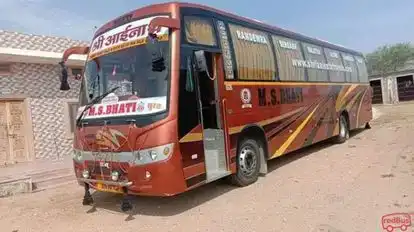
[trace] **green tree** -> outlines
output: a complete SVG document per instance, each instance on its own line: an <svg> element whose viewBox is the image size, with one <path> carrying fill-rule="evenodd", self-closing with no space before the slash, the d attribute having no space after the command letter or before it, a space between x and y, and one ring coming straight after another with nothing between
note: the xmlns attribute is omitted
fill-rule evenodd
<svg viewBox="0 0 414 232"><path fill-rule="evenodd" d="M393 45L388 45L382 46L378 48L373 52L366 55L367 61L367 68L370 75L376 74L380 74L382 75L391 72L397 71L404 66L406 62L414 59L414 47L409 43L398 43Z"/></svg>

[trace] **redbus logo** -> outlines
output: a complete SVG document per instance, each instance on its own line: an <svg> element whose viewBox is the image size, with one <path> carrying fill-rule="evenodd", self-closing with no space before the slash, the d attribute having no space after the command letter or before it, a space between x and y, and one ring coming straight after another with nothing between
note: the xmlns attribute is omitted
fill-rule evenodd
<svg viewBox="0 0 414 232"><path fill-rule="evenodd" d="M401 229L401 231L406 231L411 225L411 218L409 214L407 213L396 213L392 214L384 215L382 218L382 228L387 231L389 232L393 232L396 228Z"/></svg>

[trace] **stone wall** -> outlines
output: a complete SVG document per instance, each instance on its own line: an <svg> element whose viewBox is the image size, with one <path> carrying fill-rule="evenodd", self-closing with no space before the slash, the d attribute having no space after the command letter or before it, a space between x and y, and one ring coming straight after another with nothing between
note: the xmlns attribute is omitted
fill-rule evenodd
<svg viewBox="0 0 414 232"><path fill-rule="evenodd" d="M69 138L66 132L67 125L69 125L65 117L65 112L68 108L65 106L69 100L77 99L78 95L80 82L75 80L70 80L71 90L67 91L59 91L60 83L59 78L60 72L60 68L56 65L24 64L12 64L11 70L11 74L6 76L0 76L0 97L11 94L16 95L26 95L29 99L33 125L34 150L36 159L58 159L70 154L73 140Z"/></svg>

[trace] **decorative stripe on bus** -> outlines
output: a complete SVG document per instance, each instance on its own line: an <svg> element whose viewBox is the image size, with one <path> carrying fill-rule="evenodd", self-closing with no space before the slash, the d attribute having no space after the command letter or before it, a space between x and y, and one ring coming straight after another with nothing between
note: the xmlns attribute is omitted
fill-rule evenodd
<svg viewBox="0 0 414 232"><path fill-rule="evenodd" d="M203 140L203 134L201 133L191 133L191 132L187 134L182 138L181 138L179 142L182 143L194 142Z"/></svg>
<svg viewBox="0 0 414 232"><path fill-rule="evenodd" d="M357 85L351 85L347 90L343 96L338 96L336 104L336 111L338 112L343 106L345 102L346 97L356 88L359 86ZM342 94L342 91L341 92Z"/></svg>
<svg viewBox="0 0 414 232"><path fill-rule="evenodd" d="M296 129L282 145L282 147L281 145L272 156L271 159L280 156L284 154L284 153L290 145L300 133L312 117L315 112L318 108L320 104L318 104L313 110L306 118Z"/></svg>
<svg viewBox="0 0 414 232"><path fill-rule="evenodd" d="M274 117L270 119L263 120L255 124L257 124L261 126L265 126L271 124L289 117L303 110L306 107L299 107L299 108L290 112ZM179 142L182 143L195 142L203 140L203 134L201 133L197 133L191 132L182 137ZM243 126L238 126L229 128L229 134L231 135L236 134L241 132L242 130L246 125L241 125Z"/></svg>
<svg viewBox="0 0 414 232"><path fill-rule="evenodd" d="M363 101L364 101L365 96L368 91L368 90L367 88L364 92L364 94L363 94L361 99L359 103L358 111L357 112L356 125L357 127L361 126L359 124L360 113Z"/></svg>
<svg viewBox="0 0 414 232"><path fill-rule="evenodd" d="M316 82L286 82L268 81L225 81L224 84L227 85L236 85L234 86L241 85L259 85L257 86L264 85L272 85L279 86L277 85L284 86L290 86L295 85L293 86L302 85L321 85L325 86L334 85L350 85L365 86L369 86L369 84L367 83L338 83L320 82L322 83Z"/></svg>
<svg viewBox="0 0 414 232"><path fill-rule="evenodd" d="M285 119L298 113L304 109L306 107L299 107L298 109L291 111L282 115L277 116L272 118L260 121L258 123L254 123L263 127L268 125L279 121ZM242 125L242 126L231 127L229 130L229 133L230 135L240 133L246 125Z"/></svg>
<svg viewBox="0 0 414 232"><path fill-rule="evenodd" d="M303 115L306 115L310 108L311 110L312 106L310 106L305 108L301 111L297 112L297 113L292 115L291 118L287 119L286 120L281 122L280 125L279 125L272 129L268 131L266 131L266 136L268 141L270 141L275 137L281 134L279 133L292 125L292 124L296 123Z"/></svg>
<svg viewBox="0 0 414 232"><path fill-rule="evenodd" d="M326 124L323 124L323 122L328 119L329 119L329 124L328 128L331 128L333 129L334 125L333 124L337 114L333 115L332 116L333 109L328 107L323 112L319 112L318 116L319 120L316 122L314 127L313 127L302 145L303 147L308 146L314 143L315 136L316 136L321 126ZM321 105L327 106L327 104L331 101L333 105L334 103L335 105L335 95L334 95L337 91L337 89L333 87L327 97L323 99L324 100L319 103ZM327 129L327 132L331 130ZM329 134L326 135L329 136Z"/></svg>
<svg viewBox="0 0 414 232"><path fill-rule="evenodd" d="M353 98L348 102L350 103L348 103L346 108L349 113L350 111L353 107L358 101L359 99L360 101L359 97L361 97L363 93L364 92L359 92L355 94Z"/></svg>

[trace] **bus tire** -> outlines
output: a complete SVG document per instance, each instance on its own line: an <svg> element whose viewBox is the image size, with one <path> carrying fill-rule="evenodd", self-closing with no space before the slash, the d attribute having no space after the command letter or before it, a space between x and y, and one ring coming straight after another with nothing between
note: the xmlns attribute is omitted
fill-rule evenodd
<svg viewBox="0 0 414 232"><path fill-rule="evenodd" d="M338 121L339 125L339 133L336 138L335 141L335 142L339 144L343 143L347 140L348 140L350 135L349 134L349 128L347 119L345 115L346 114L341 114L341 115Z"/></svg>
<svg viewBox="0 0 414 232"><path fill-rule="evenodd" d="M236 172L230 176L231 183L237 186L242 187L247 186L257 181L259 176L260 166L260 150L258 142L256 140L249 138L245 138L240 141L237 151L236 168Z"/></svg>

